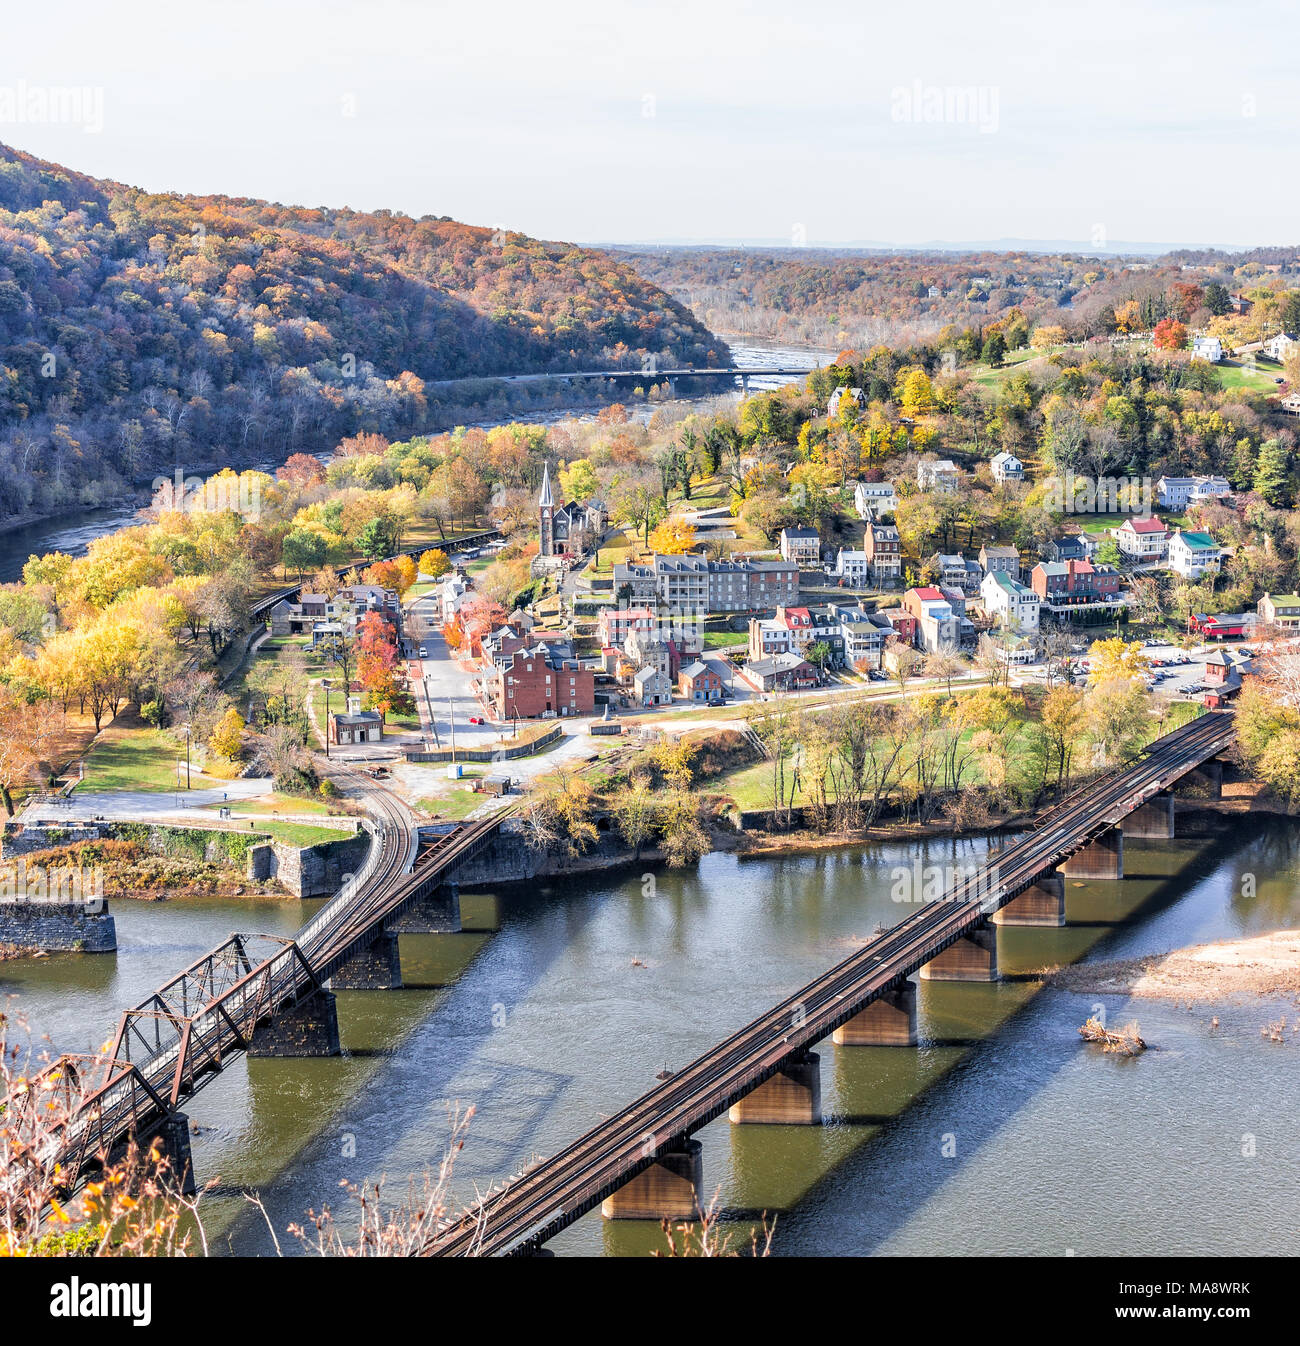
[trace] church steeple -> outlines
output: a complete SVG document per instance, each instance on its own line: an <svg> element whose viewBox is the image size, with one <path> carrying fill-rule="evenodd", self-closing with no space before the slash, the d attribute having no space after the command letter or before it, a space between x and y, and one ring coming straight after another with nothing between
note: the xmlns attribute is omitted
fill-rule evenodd
<svg viewBox="0 0 1300 1346"><path fill-rule="evenodd" d="M539 518L539 548L541 556L551 556L555 554L554 515L554 503L549 476L549 466L544 464L544 475L538 502Z"/></svg>

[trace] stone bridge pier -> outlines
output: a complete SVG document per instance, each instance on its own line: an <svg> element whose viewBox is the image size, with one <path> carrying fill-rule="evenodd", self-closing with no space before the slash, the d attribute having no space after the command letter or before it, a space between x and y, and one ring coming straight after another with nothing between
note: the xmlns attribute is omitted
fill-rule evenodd
<svg viewBox="0 0 1300 1346"><path fill-rule="evenodd" d="M732 1106L727 1113L732 1124L818 1125L822 1122L819 1054L809 1051L801 1051L783 1061L777 1072Z"/></svg>
<svg viewBox="0 0 1300 1346"><path fill-rule="evenodd" d="M917 1014L917 989L913 982L906 980L870 1004L832 1032L832 1041L839 1046L916 1046L918 1041Z"/></svg>
<svg viewBox="0 0 1300 1346"><path fill-rule="evenodd" d="M606 1219L671 1220L695 1221L699 1218L702 1208L703 1171L701 1142L682 1137L672 1142L657 1154L653 1163L631 1179L603 1201L601 1212Z"/></svg>
<svg viewBox="0 0 1300 1346"><path fill-rule="evenodd" d="M1062 927L1066 924L1064 875L1058 870L1054 869L1040 877L1031 885L991 916L994 925L1008 927Z"/></svg>
<svg viewBox="0 0 1300 1346"><path fill-rule="evenodd" d="M919 975L923 980L975 982L994 982L999 980L996 928L984 921L921 967Z"/></svg>
<svg viewBox="0 0 1300 1346"><path fill-rule="evenodd" d="M1060 867L1060 871L1066 878L1097 879L1123 879L1123 832L1117 828L1112 827L1066 859Z"/></svg>

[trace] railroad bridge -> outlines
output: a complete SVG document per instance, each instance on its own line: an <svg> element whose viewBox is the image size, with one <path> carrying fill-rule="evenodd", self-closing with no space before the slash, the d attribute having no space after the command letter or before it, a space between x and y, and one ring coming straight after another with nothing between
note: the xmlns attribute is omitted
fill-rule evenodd
<svg viewBox="0 0 1300 1346"><path fill-rule="evenodd" d="M57 1164L70 1191L92 1171L125 1155L131 1142L156 1144L169 1158L184 1190L195 1191L187 1118L180 1106L242 1053L255 1057L329 1056L341 1054L334 990L399 989L402 984L398 935L461 930L456 870L488 846L513 807L439 835L422 837L404 804L357 773L348 771L354 784L366 794L372 843L366 864L292 939L235 933L122 1015L112 1044L104 1055L65 1054L32 1078L25 1115L10 1117L30 1144L25 1171L13 1164L0 1180L19 1185L32 1181L35 1167L49 1174ZM53 1130L42 1119L42 1109L52 1098L60 1101Z"/></svg>
<svg viewBox="0 0 1300 1346"><path fill-rule="evenodd" d="M916 989L911 975L928 980L993 981L998 979L997 926L1064 926L1066 877L1122 879L1124 837L1173 838L1175 793L1193 786L1221 792L1222 757L1233 738L1232 717L1210 712L1152 743L1138 762L1102 777L1037 817L1028 833L995 853L985 866L767 1012L564 1149L489 1195L459 1219L449 1221L423 1250L425 1255L526 1255L599 1204L606 1218L694 1220L700 1211L703 1187L701 1147L692 1134L726 1112L735 1124L809 1124L820 1123L820 1061L812 1048L828 1036L841 1050L860 1045L914 1047L917 1043Z"/></svg>

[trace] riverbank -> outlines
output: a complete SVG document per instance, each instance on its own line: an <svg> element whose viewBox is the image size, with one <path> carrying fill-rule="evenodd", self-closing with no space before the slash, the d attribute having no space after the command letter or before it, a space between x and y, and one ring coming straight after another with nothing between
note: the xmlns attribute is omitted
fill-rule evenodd
<svg viewBox="0 0 1300 1346"><path fill-rule="evenodd" d="M1057 968L1045 977L1046 984L1061 989L1092 994L1171 1000L1188 1006L1233 1000L1242 997L1287 997L1300 1007L1300 930L1284 929L1261 935L1188 947L1166 954Z"/></svg>

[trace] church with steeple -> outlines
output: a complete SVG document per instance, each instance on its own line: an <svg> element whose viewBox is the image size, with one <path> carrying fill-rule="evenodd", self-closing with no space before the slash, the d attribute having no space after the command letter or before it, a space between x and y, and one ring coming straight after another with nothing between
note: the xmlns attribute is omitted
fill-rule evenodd
<svg viewBox="0 0 1300 1346"><path fill-rule="evenodd" d="M537 504L539 517L539 569L547 569L564 564L565 558L580 559L598 545L604 530L606 518L603 504L595 499L584 502L557 503L554 493L547 463L545 467Z"/></svg>

